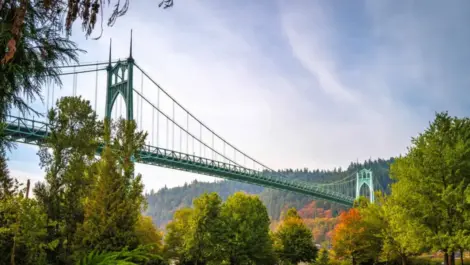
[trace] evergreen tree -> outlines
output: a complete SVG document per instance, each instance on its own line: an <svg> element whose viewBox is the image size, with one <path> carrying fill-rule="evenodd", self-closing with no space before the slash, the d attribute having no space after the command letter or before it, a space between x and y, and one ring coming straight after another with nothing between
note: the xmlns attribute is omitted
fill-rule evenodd
<svg viewBox="0 0 470 265"><path fill-rule="evenodd" d="M57 12L64 9L60 5L49 9L44 7L45 1L27 1L3 0L0 4L0 85L0 115L2 122L13 106L22 111L33 111L28 104L30 100L40 96L43 85L51 81L60 86L61 82L59 76L61 70L57 66L77 60L79 50L72 41L62 35L62 22Z"/></svg>
<svg viewBox="0 0 470 265"><path fill-rule="evenodd" d="M98 164L96 175L96 182L86 203L85 214L85 219L78 238L81 251L97 250L110 251L116 251L125 247L136 248L139 242L135 230L143 204L143 186L140 175L134 176L132 157L137 157L138 151L144 144L146 135L136 131L135 121L120 120L116 127L117 131L113 138L109 121L106 121L104 143L104 148L101 155L101 159Z"/></svg>
<svg viewBox="0 0 470 265"><path fill-rule="evenodd" d="M7 164L5 155L3 151L0 151L0 201L4 200L8 197L12 196L18 191L19 185L17 180L10 177L10 173ZM0 217L0 222L1 220L1 215Z"/></svg>

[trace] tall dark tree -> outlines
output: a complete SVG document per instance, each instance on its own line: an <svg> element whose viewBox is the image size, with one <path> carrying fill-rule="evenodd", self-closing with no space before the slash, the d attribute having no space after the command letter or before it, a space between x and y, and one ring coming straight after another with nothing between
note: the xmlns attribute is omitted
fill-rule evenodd
<svg viewBox="0 0 470 265"><path fill-rule="evenodd" d="M91 107L89 102L78 97L66 97L58 101L55 108L50 110L48 117L51 133L39 149L40 166L46 170L45 183L36 184L34 192L39 202L43 205L49 221L57 224L48 230L49 240L59 242L57 249L48 253L49 262L61 264L70 258L73 240L78 224L83 222L84 217L83 200L88 195L92 181L95 159L95 153L98 147L100 138L102 134L102 126Z"/></svg>
<svg viewBox="0 0 470 265"><path fill-rule="evenodd" d="M5 155L3 151L0 151L0 200L3 200L13 195L18 191L19 185L18 181L10 176L10 173L8 168L7 161Z"/></svg>

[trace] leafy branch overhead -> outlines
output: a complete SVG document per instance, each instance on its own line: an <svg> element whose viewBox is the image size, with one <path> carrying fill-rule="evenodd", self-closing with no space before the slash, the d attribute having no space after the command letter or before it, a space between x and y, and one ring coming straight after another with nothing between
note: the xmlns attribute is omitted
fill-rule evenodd
<svg viewBox="0 0 470 265"><path fill-rule="evenodd" d="M72 27L75 21L80 18L82 22L82 29L87 37L92 34L99 19L101 28L100 35L94 39L98 39L102 36L103 28L103 11L106 4L109 6L113 3L113 7L112 12L107 22L107 26L113 26L117 19L127 13L130 4L130 0L117 0L113 1L109 0L41 0L37 1L25 0L0 0L0 47L5 46L4 53L1 60L1 64L5 64L11 62L15 54L22 37L23 28L27 22L28 11L28 6L36 6L35 12L39 12L43 15L47 15L52 22L58 22L59 26L53 29L59 32L65 31L66 36L70 36L72 31ZM173 0L161 0L157 7L165 9L173 6Z"/></svg>

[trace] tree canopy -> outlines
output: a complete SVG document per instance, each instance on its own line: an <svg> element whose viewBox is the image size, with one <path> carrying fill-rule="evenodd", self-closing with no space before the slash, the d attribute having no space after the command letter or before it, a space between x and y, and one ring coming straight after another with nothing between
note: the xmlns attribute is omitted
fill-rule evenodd
<svg viewBox="0 0 470 265"><path fill-rule="evenodd" d="M412 139L412 144L405 156L398 158L391 168L391 177L397 181L392 186L392 194L393 204L399 209L395 216L403 216L411 225L407 227L416 235L422 235L421 240L433 250L444 250L446 265L449 261L448 255L453 256L454 252L468 246L463 246L470 235L467 216L470 209L470 205L465 194L469 192L470 177L470 119L453 117L444 112L436 114L435 119L423 133ZM415 245L405 238L401 238L401 242Z"/></svg>
<svg viewBox="0 0 470 265"><path fill-rule="evenodd" d="M250 195L240 192L238 192L229 197L222 207L221 214L226 229L223 240L224 244L223 248L228 260L230 264L272 264L274 260L274 254L272 245L272 241L269 234L269 228L270 220L266 208L257 196Z"/></svg>
<svg viewBox="0 0 470 265"><path fill-rule="evenodd" d="M285 262L288 264L297 264L300 262L311 262L315 261L317 253L317 248L315 247L311 231L305 225L295 209L291 207L284 216L284 218L274 234L274 248L280 260Z"/></svg>

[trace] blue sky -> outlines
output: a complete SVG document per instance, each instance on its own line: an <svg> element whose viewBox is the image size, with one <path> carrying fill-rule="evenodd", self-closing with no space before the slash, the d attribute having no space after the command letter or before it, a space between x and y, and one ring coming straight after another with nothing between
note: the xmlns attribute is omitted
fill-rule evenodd
<svg viewBox="0 0 470 265"><path fill-rule="evenodd" d="M404 152L412 137L424 129L437 111L448 110L451 115L469 115L470 59L470 2L465 0L439 1L290 1L258 0L223 1L211 0L189 1L175 0L175 6L167 10L158 9L155 1L133 1L126 16L120 18L112 29L105 27L101 40L85 40L77 22L72 39L89 52L81 57L83 62L107 60L109 38L113 38L113 57L125 58L128 54L130 29L134 29L134 57L141 66L187 108L210 127L239 148L273 168L330 168L348 165L351 161L394 156ZM146 189L181 185L194 179L209 180L213 178L138 164L137 171L143 174ZM37 181L42 179L43 174L39 167L35 146L20 146L10 156L9 164L13 175L21 179L30 178ZM94 76L89 76L79 82L79 92L86 97L94 94ZM64 82L64 91L71 88L69 80Z"/></svg>

